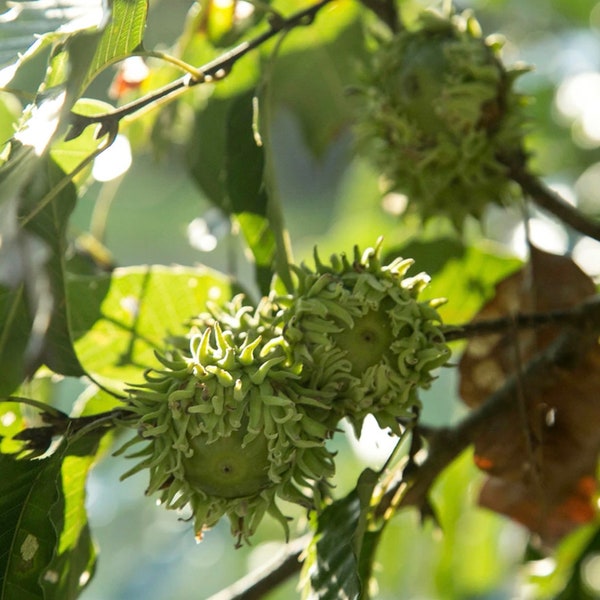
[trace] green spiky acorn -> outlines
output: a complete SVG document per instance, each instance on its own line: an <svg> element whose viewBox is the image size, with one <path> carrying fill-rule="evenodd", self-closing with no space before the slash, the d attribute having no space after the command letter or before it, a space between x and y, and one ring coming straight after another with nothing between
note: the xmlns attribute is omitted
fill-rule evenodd
<svg viewBox="0 0 600 600"><path fill-rule="evenodd" d="M172 348L164 354L156 354L165 368L146 372L146 382L132 390L128 405L135 415L138 434L121 451L141 442L147 445L131 456L142 460L124 476L149 469L150 478L147 494L158 493L165 507L175 509L191 505L197 536L224 516L229 517L233 533L240 543L251 536L266 512L280 521L287 533L287 520L277 506L276 499L280 498L308 507L313 506L319 483L327 481L334 472L333 455L324 446L332 431L309 415L311 409L327 410L327 403L322 394L303 387L300 376L302 369L287 341L272 326L262 327L261 312L244 305L240 296L223 309L216 307L196 318L188 336L171 340Z"/></svg>
<svg viewBox="0 0 600 600"><path fill-rule="evenodd" d="M513 200L514 196L504 161L522 154L523 118L522 110L523 98L512 90L513 81L526 69L506 70L499 58L500 43L496 40L482 38L478 23L471 14L445 16L427 10L421 14L414 29L404 30L382 43L373 56L366 79L366 86L356 128L358 145L387 179L391 189L407 194L410 208L426 220L435 215L447 215L459 230L468 214L480 219L485 207L491 203L504 204Z"/></svg>
<svg viewBox="0 0 600 600"><path fill-rule="evenodd" d="M414 262L409 259L398 259L385 266L381 262L381 239L376 246L361 253L356 246L352 262L344 255L332 255L330 264L322 263L315 250L315 269L303 265L295 269L298 279L298 293L277 298L274 302L281 305L280 317L284 322L284 333L306 373L311 373L311 385L319 389L336 389L330 412L322 417L331 426L339 419L347 417L359 435L366 415L373 414L382 427L389 427L398 434L400 421L414 418L414 409L419 406L418 389L428 387L433 379L432 371L447 362L450 353L442 335L440 318L435 308L440 301L418 301L418 294L429 281L424 273L406 278L406 272Z"/></svg>

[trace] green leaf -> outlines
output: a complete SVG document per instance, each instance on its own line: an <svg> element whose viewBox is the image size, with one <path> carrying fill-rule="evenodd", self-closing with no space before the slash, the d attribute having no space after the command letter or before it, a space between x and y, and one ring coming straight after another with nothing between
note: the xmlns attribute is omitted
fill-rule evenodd
<svg viewBox="0 0 600 600"><path fill-rule="evenodd" d="M16 137L20 136L23 143L34 146L39 157L50 141L63 131L71 107L80 96L87 72L109 14L103 3L91 2L83 9L79 6L69 6L70 2L35 1L23 3L16 11L17 17L9 24L9 30L14 29L14 23L29 22L27 18L33 10L33 18L39 18L35 24L37 40L21 55L13 55L14 64L3 70L2 84L7 85L12 79L18 87L24 78L30 88L32 74L26 74L28 64L33 58L40 59L49 51L45 75L39 81L37 72L32 79L39 82L34 92L36 98L30 109L30 119L24 119ZM48 105L49 99L63 106L53 108L52 120L40 109L43 104ZM24 129L32 132L26 141L22 138ZM20 40L27 42L26 34ZM18 76L23 72L23 77Z"/></svg>
<svg viewBox="0 0 600 600"><path fill-rule="evenodd" d="M230 200L231 211L235 214L247 212L266 217L267 199L264 191L263 178L265 162L263 147L258 144L253 131L254 108L253 107L254 91L252 90L234 100L229 110L226 125L225 169L226 175L225 185L227 194Z"/></svg>
<svg viewBox="0 0 600 600"><path fill-rule="evenodd" d="M21 221L17 221L15 202L0 203L0 212L3 216L0 229L6 243L0 256L0 295L0 356L5 377L0 378L0 393L9 394L23 379L44 363L60 374L78 376L84 374L72 347L68 318L68 307L65 296L65 275L64 258L67 246L66 231L68 220L76 202L74 187L70 183L56 192L58 183L62 181L64 173L47 157L39 162L39 168L21 195Z"/></svg>
<svg viewBox="0 0 600 600"><path fill-rule="evenodd" d="M7 455L0 455L0 528L0 600L70 600L76 598L92 575L95 556L85 513L85 481L97 451L100 434L95 433L71 442L64 440L54 454L42 460L17 460Z"/></svg>
<svg viewBox="0 0 600 600"><path fill-rule="evenodd" d="M272 275L272 267L276 249L276 244L273 226L268 217L268 196L264 181L265 158L263 147L257 143L253 130L253 108L254 92L250 91L234 101L228 114L226 133L225 185L231 211L236 217L247 244L254 257L257 268L257 279L262 292L267 295Z"/></svg>
<svg viewBox="0 0 600 600"><path fill-rule="evenodd" d="M68 141L60 140L51 146L50 155L59 167L67 174L72 172L95 152L103 142L96 137L97 128L88 127L77 137ZM96 100L84 98L76 102L73 109L78 115L93 116L108 113L113 107L107 103ZM93 162L90 162L72 178L72 182L79 188L87 183L91 174Z"/></svg>
<svg viewBox="0 0 600 600"><path fill-rule="evenodd" d="M78 276L69 281L68 299L73 315L72 326L77 354L86 371L98 377L109 380L112 385L122 389L127 383L142 382L144 368L159 365L153 351L164 347L164 338L169 335L180 335L188 331L184 323L204 309L208 300L226 301L231 295L230 282L223 274L201 267L195 269L182 267L148 266L116 269L111 278L85 277ZM101 305L96 301L103 297Z"/></svg>
<svg viewBox="0 0 600 600"><path fill-rule="evenodd" d="M0 396L8 396L18 387L25 377L25 354L31 329L31 322L26 302L24 285L20 285L13 289L0 286Z"/></svg>
<svg viewBox="0 0 600 600"><path fill-rule="evenodd" d="M112 17L110 23L103 33L85 79L83 87L85 88L103 68L128 56L135 50L141 47L148 9L148 0L114 0L112 4Z"/></svg>
<svg viewBox="0 0 600 600"><path fill-rule="evenodd" d="M268 217L268 197L264 183L264 172L265 160L263 148L257 144L253 130L253 89L233 96L211 98L205 109L197 114L194 134L191 138L193 142L189 149L190 171L195 181L211 201L226 213L235 216L256 264L256 279L262 292L267 293L273 274L273 261L276 250L276 242L272 224Z"/></svg>
<svg viewBox="0 0 600 600"><path fill-rule="evenodd" d="M43 361L53 370L64 375L79 376L83 371L74 352L68 319L68 305L66 299L65 267L64 263L67 246L66 232L69 218L75 206L77 199L74 186L70 183L57 192L58 187L65 175L52 160L48 160L27 189L23 204L23 210L27 216L34 215L23 228L44 243L50 252L50 257L45 266L45 275L49 283L52 305L51 319L45 336L42 353ZM52 199L43 207L41 203L47 195L52 195ZM40 302L47 300L42 296ZM41 278L42 273L36 275Z"/></svg>
<svg viewBox="0 0 600 600"><path fill-rule="evenodd" d="M42 154L50 143L55 135L64 105L64 98L60 97L50 97L33 108L28 109L28 113L18 132L9 143L9 156L5 163L0 166L0 205L16 199L29 179L33 177L42 160Z"/></svg>
<svg viewBox="0 0 600 600"><path fill-rule="evenodd" d="M51 509L50 516L59 537L52 560L46 568L42 581L46 600L68 600L77 598L92 578L95 566L96 554L87 519L85 504L85 487L88 474L95 460L100 435L96 433L82 438L68 445L68 451L64 457L61 469L61 493L57 501Z"/></svg>
<svg viewBox="0 0 600 600"><path fill-rule="evenodd" d="M492 246L487 247L465 246L459 241L453 238L441 238L433 240L413 240L402 246L392 250L389 255L415 259L415 265L410 273L415 274L423 270L431 276L431 281L420 297L424 299L447 298L448 302L438 309L446 324L459 324L469 321L486 300L493 296L495 284L520 266L521 262L517 259L495 251Z"/></svg>
<svg viewBox="0 0 600 600"><path fill-rule="evenodd" d="M364 26L360 18L359 3L338 3L331 6L326 15L321 15L310 28L303 29L297 35L293 32L286 38L275 63L272 81L272 95L275 103L291 111L299 120L307 144L316 156L322 156L329 145L352 122L352 108L347 91L350 86L357 84L358 74L357 66L365 55Z"/></svg>
<svg viewBox="0 0 600 600"><path fill-rule="evenodd" d="M24 377L31 374L44 361L54 370L67 375L81 375L82 371L72 349L68 328L67 307L64 301L64 255L66 247L65 229L76 199L73 187L47 155L47 148L65 127L70 109L76 99L100 34L96 26L102 23L104 11L93 12L91 21L70 23L75 14L82 16L68 2L55 5L51 1L24 3L14 10L22 17L36 16L38 28L46 16L68 25L55 33L43 35L38 44L53 45L45 78L38 87L45 90L27 110L9 146L8 158L0 169L0 234L4 243L0 260L0 323L3 331L0 340L0 357L9 357L0 374L0 391L9 394ZM90 16L91 3L84 15Z"/></svg>
<svg viewBox="0 0 600 600"><path fill-rule="evenodd" d="M0 402L0 454L5 453L14 453L18 452L22 449L23 445L22 441L17 441L10 439L17 433L26 428L23 415L20 404L16 403Z"/></svg>
<svg viewBox="0 0 600 600"><path fill-rule="evenodd" d="M353 539L358 523L360 512L360 504L357 493L353 492L345 498L337 501L326 509L319 515L318 520L315 567L310 574L311 592L309 597L322 600L331 600L338 599L342 593L347 598L356 599L360 596L361 585L358 574L358 565L353 546Z"/></svg>
<svg viewBox="0 0 600 600"><path fill-rule="evenodd" d="M25 81L27 90L33 86L34 100L27 108L20 123L20 127L13 137L15 141L33 149L34 156L29 156L29 162L35 164L35 156L39 160L52 141L65 131L70 115L70 110L80 96L87 73L109 15L109 8L99 0L93 0L83 7L80 1L35 0L18 4L4 15L6 22L0 36L0 57L4 46L10 52L15 50L9 43L12 34L20 43L28 44L32 41L21 30L22 26L32 25L36 41L26 48L12 56L14 63L2 71L1 85L7 86L12 79L17 87ZM35 58L41 60L45 58L48 51L45 75L35 71L19 76L28 62ZM8 162L9 169L24 157L12 152ZM26 173L21 169L21 179L27 179ZM5 174L0 171L0 184Z"/></svg>
<svg viewBox="0 0 600 600"><path fill-rule="evenodd" d="M594 582L594 575L598 572L594 565L600 552L600 528L597 522L580 528L563 539L553 553L554 569L548 572L541 572L536 566L548 558L534 546L529 547L526 553L524 565L524 572L527 576L526 583L535 591L536 597L558 600L592 600L598 598L597 587L589 584Z"/></svg>
<svg viewBox="0 0 600 600"><path fill-rule="evenodd" d="M0 92L0 153L4 142L10 138L14 132L14 128L18 120L21 113L21 106L18 100L10 94L4 92Z"/></svg>
<svg viewBox="0 0 600 600"><path fill-rule="evenodd" d="M361 475L356 488L345 497L328 506L317 517L317 529L309 550L309 555L306 564L310 578L310 591L306 596L312 600L336 600L340 598L357 599L365 596L373 558L381 530L367 532L368 515L372 493L378 478L377 473L367 468Z"/></svg>
<svg viewBox="0 0 600 600"><path fill-rule="evenodd" d="M194 128L186 154L191 176L210 202L229 215L231 211L224 186L224 172L226 139L224 123L235 98L227 97L213 96L202 110L196 112Z"/></svg>
<svg viewBox="0 0 600 600"><path fill-rule="evenodd" d="M90 529L86 521L73 547L67 550L53 560L46 573L49 580L45 580L43 585L45 594L45 600L69 600L77 598L90 582L95 572L96 552Z"/></svg>
<svg viewBox="0 0 600 600"><path fill-rule="evenodd" d="M8 455L0 455L0 471L3 475L0 479L0 600L40 600L44 597L40 583L40 578L51 559L58 538L48 512L49 507L59 498L56 483L60 476L61 460L59 454L43 460L30 461L22 460L18 461Z"/></svg>

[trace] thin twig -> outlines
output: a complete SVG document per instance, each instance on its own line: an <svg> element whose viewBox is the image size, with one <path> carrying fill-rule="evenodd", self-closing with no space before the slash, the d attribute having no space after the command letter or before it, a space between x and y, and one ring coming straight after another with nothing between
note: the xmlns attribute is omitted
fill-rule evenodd
<svg viewBox="0 0 600 600"><path fill-rule="evenodd" d="M596 319L596 313L600 314L600 298L595 298L590 301L571 308L551 311L541 313L519 314L491 319L476 321L461 325L448 325L444 327L444 338L448 342L491 334L506 333L510 328L523 329L535 328L548 325L567 325L584 329L590 319Z"/></svg>
<svg viewBox="0 0 600 600"><path fill-rule="evenodd" d="M287 545L285 553L275 561L244 577L212 596L207 600L256 600L263 597L286 580L300 571L301 567L300 557L312 537L310 534L292 541Z"/></svg>
<svg viewBox="0 0 600 600"><path fill-rule="evenodd" d="M522 376L524 361L520 345L520 340L518 334L517 327L513 326L511 334L512 346L514 354L514 361L517 368L515 375L515 379L516 401L518 409L518 415L520 422L520 427L523 437L527 461L532 466L530 471L534 490L539 496L538 500L542 501L543 497L542 476L541 470L542 456L541 433L529 425L531 424L530 415L531 407L528 407L527 398L527 386Z"/></svg>
<svg viewBox="0 0 600 600"><path fill-rule="evenodd" d="M109 113L91 116L79 114L75 112L71 112L71 128L66 137L69 140L78 137L88 125L100 123L110 131L114 128L115 123L149 105L160 101L181 91L203 83L207 83L222 80L229 74L237 61L251 51L257 48L280 33L297 27L311 24L320 10L333 0L321 0L287 18L270 19L269 29L251 40L242 43L212 61L197 69L197 74L189 73L178 79L136 100L122 106Z"/></svg>

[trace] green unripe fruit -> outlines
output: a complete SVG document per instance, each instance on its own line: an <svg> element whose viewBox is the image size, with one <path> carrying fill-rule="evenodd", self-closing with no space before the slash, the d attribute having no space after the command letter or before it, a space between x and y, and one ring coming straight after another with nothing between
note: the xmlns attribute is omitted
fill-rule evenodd
<svg viewBox="0 0 600 600"><path fill-rule="evenodd" d="M360 377L370 367L378 363L385 357L391 358L390 348L394 338L385 310L379 311L371 311L354 320L353 328L347 328L337 334L332 334L332 340L336 346L342 350L346 359L350 361L351 365L350 374Z"/></svg>
<svg viewBox="0 0 600 600"><path fill-rule="evenodd" d="M240 296L223 308L214 306L196 318L188 336L171 339L172 349L157 356L165 368L146 372L146 383L130 391L129 408L138 418L134 424L139 434L124 447L146 441L146 447L131 456L142 460L124 476L146 469L149 473L148 494L158 493L162 504L171 510L191 506L198 538L224 516L229 518L233 532L240 544L252 535L266 512L273 515L287 531L287 520L276 505L279 498L309 507L318 502L319 486L334 474L333 456L324 444L333 430L310 414L312 410L328 413L327 395L304 385L301 377L303 365L294 358L294 350L269 318L273 310L263 302L257 310L244 305Z"/></svg>
<svg viewBox="0 0 600 600"><path fill-rule="evenodd" d="M434 302L417 301L420 290L428 283L427 275L405 276L413 261L399 258L386 265L380 263L381 242L361 254L356 247L352 261L344 255L333 255L329 264L322 263L315 251L315 268L294 267L297 278L296 292L282 296L273 293L253 309L239 296L223 307L213 305L191 321L189 334L170 339L170 348L157 356L164 368L147 370L145 383L131 390L128 405L137 434L121 451L141 442L146 446L130 456L140 461L125 476L147 469L149 476L148 494L158 494L163 505L170 509L192 508L197 537L226 516L239 543L249 539L267 512L277 519L287 533L287 520L276 505L279 498L309 508L320 505L320 495L334 473L333 453L325 447L340 420L347 417L359 434L365 416L372 413L381 425L399 433L401 420L414 417L414 408L419 406L418 389L430 386L434 370L446 362L450 353L444 341Z"/></svg>
<svg viewBox="0 0 600 600"><path fill-rule="evenodd" d="M417 212L424 221L435 215L446 215L460 229L468 214L479 218L490 203L502 204L513 200L513 191L507 177L506 161L521 156L523 131L522 98L512 90L513 82L525 69L507 70L499 60L499 42L482 38L478 23L468 14L445 17L432 12L423 12L414 29L403 31L383 42L374 54L366 76L366 85L356 127L359 148L371 159L387 180L390 189L407 194L410 209Z"/></svg>
<svg viewBox="0 0 600 600"><path fill-rule="evenodd" d="M359 434L365 415L373 414L381 426L400 432L399 421L414 417L414 407L420 406L416 390L429 386L433 378L432 372L447 361L449 354L440 326L440 318L435 309L436 302L418 302L418 294L428 281L428 277L422 273L414 277L405 276L413 260L398 259L387 265L380 263L381 242L362 253L355 247L353 261L343 255L332 255L330 264L323 264L315 252L315 270L303 265L296 269L298 288L295 294L276 298L274 302L282 307L278 314L283 324L284 335L304 365L303 378L310 377L309 385L317 389L326 389L332 392L331 411L323 417L331 426L344 417L348 418Z"/></svg>
<svg viewBox="0 0 600 600"><path fill-rule="evenodd" d="M247 444L243 444L245 431L239 430L208 444L199 436L190 440L190 446L193 451L192 455L182 460L186 480L193 489L210 495L228 499L250 496L267 487L271 484L268 473L270 465L267 439L259 436Z"/></svg>

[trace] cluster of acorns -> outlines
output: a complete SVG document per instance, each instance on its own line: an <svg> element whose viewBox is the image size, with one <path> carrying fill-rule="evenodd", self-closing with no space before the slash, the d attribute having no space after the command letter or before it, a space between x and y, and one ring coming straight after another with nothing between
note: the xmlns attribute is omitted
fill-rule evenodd
<svg viewBox="0 0 600 600"><path fill-rule="evenodd" d="M232 532L240 544L251 536L266 512L280 521L287 533L287 520L276 504L276 497L310 508L320 504L320 494L334 473L334 455L326 446L342 418L347 418L358 433L366 415L373 414L381 426L400 432L399 423L413 416L413 409L420 404L416 390L430 386L433 371L445 363L449 356L434 303L416 299L429 278L424 274L406 278L412 260L396 259L388 265L381 265L379 244L361 255L356 247L353 260L335 254L328 265L321 262L315 252L315 268L295 267L296 292L288 295L272 294L253 308L239 295L224 307L213 306L193 320L188 336L170 340L170 348L158 356L164 368L145 372L146 382L132 391L128 404L135 417L136 436L126 446L146 441L142 450L132 455L141 460L127 475L148 468L150 476L148 494L158 493L166 508L192 507L198 537L225 515L230 519Z"/></svg>
<svg viewBox="0 0 600 600"><path fill-rule="evenodd" d="M447 216L459 230L469 215L479 219L489 204L508 204L517 198L508 176L509 164L523 158L524 97L513 90L515 78L528 70L520 65L508 70L500 60L501 43L497 37L483 38L479 25L471 13L443 14L429 10L421 13L415 24L382 40L367 66L356 127L358 146L371 160L386 180L388 188L406 194L409 208L425 221L434 216Z"/></svg>

